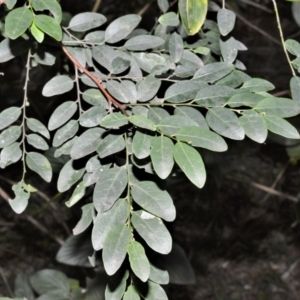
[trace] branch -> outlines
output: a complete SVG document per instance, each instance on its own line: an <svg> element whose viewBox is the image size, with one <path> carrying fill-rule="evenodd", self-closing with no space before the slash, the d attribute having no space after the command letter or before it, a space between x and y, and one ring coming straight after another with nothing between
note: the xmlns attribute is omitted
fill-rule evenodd
<svg viewBox="0 0 300 300"><path fill-rule="evenodd" d="M102 84L102 82L99 78L94 75L78 62L69 52L64 45L63 47L62 45L62 49L64 52L74 65L75 67L79 69L84 73L91 79L94 81L102 93L105 95L106 99L116 107L121 110L122 113L126 116L128 116L125 105L121 104L109 94Z"/></svg>

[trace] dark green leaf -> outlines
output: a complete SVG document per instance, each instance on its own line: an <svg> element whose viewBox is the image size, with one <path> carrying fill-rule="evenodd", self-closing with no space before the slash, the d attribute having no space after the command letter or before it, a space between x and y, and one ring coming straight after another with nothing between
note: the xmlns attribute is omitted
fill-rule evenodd
<svg viewBox="0 0 300 300"><path fill-rule="evenodd" d="M137 88L137 100L140 102L145 102L153 98L157 93L161 85L161 80L160 80L156 78L152 75L148 75L147 77L138 83Z"/></svg>
<svg viewBox="0 0 300 300"><path fill-rule="evenodd" d="M97 149L97 151L99 155L100 158L104 158L105 157L119 152L125 149L125 141L122 135L117 135L109 134L101 141Z"/></svg>
<svg viewBox="0 0 300 300"><path fill-rule="evenodd" d="M34 18L34 22L35 24L39 29L55 39L55 40L60 41L62 40L62 30L60 25L58 21L55 19L49 16L40 14L41 15L36 15Z"/></svg>
<svg viewBox="0 0 300 300"><path fill-rule="evenodd" d="M84 32L89 30L100 26L106 22L106 17L101 14L93 12L85 12L76 15L72 18L69 24L69 29L76 32Z"/></svg>
<svg viewBox="0 0 300 300"><path fill-rule="evenodd" d="M112 96L118 100L123 103L134 103L136 102L137 94L136 87L134 83L132 81L128 80L123 80L120 82L113 80L109 80L111 81L108 81L106 86L108 91Z"/></svg>
<svg viewBox="0 0 300 300"><path fill-rule="evenodd" d="M145 252L144 248L140 243L136 241L132 241L127 247L127 251L129 256L130 265L132 270L134 273L141 281L146 282L148 279L150 275L150 264Z"/></svg>
<svg viewBox="0 0 300 300"><path fill-rule="evenodd" d="M37 149L44 150L48 150L49 148L49 147L46 141L40 136L36 134L31 134L27 135L26 139L28 143Z"/></svg>
<svg viewBox="0 0 300 300"><path fill-rule="evenodd" d="M243 140L245 134L243 129L241 126L235 113L228 109L224 108L212 108L207 112L206 119L209 126L220 135L236 140Z"/></svg>
<svg viewBox="0 0 300 300"><path fill-rule="evenodd" d="M92 153L96 150L100 143L102 134L104 133L104 130L100 128L91 128L93 129L89 129L86 131L81 135L79 137L73 146L70 155L71 153L71 158L76 159L78 159L88 155Z"/></svg>
<svg viewBox="0 0 300 300"><path fill-rule="evenodd" d="M9 107L1 112L0 115L0 130L1 130L7 127L13 123L18 119L22 112L22 110L18 107Z"/></svg>
<svg viewBox="0 0 300 300"><path fill-rule="evenodd" d="M159 137L154 137L151 141L151 159L153 166L154 169L157 175L162 179L166 179L170 174L172 170L174 165L174 161L172 153L173 153L173 149L174 145L171 139L167 137L163 136L157 136Z"/></svg>
<svg viewBox="0 0 300 300"><path fill-rule="evenodd" d="M107 236L111 229L115 227L116 225L121 224L121 225L125 223L129 215L128 205L127 204L126 199L118 199L111 209L103 213L98 213L95 219L91 237L93 246L96 251L102 250L104 242Z"/></svg>
<svg viewBox="0 0 300 300"><path fill-rule="evenodd" d="M153 131L157 130L156 129L156 127L153 121L152 121L146 117L141 115L132 115L134 116L130 116L129 119L130 122L138 127L148 130Z"/></svg>
<svg viewBox="0 0 300 300"><path fill-rule="evenodd" d="M31 4L35 11L38 11L49 10L55 18L60 23L62 19L62 11L61 7L57 1L55 0L32 0L31 3Z"/></svg>
<svg viewBox="0 0 300 300"><path fill-rule="evenodd" d="M77 132L79 128L78 121L72 120L70 120L70 121L58 130L56 132L54 136L52 145L55 147L59 147L60 146L66 141L73 137Z"/></svg>
<svg viewBox="0 0 300 300"><path fill-rule="evenodd" d="M38 133L44 136L45 138L50 139L50 135L49 132L44 124L42 124L39 120L32 118L27 118L26 120L26 124L30 130L36 133Z"/></svg>
<svg viewBox="0 0 300 300"><path fill-rule="evenodd" d="M5 147L1 152L0 159L0 168L4 168L7 166L16 162L21 158L22 154L22 152L20 148L20 144L18 143L14 143L9 146Z"/></svg>
<svg viewBox="0 0 300 300"><path fill-rule="evenodd" d="M131 221L134 227L139 234L146 242L150 248L157 252L163 254L167 254L171 252L172 246L172 240L171 236L169 232L163 223L161 219L144 211L141 210L133 212Z"/></svg>
<svg viewBox="0 0 300 300"><path fill-rule="evenodd" d="M153 138L153 136L149 134L146 133L148 132L142 132L137 130L133 138L132 145L132 150L135 156L139 159L143 159L149 156L150 154L150 145L151 141Z"/></svg>
<svg viewBox="0 0 300 300"><path fill-rule="evenodd" d="M127 252L126 250L127 246L130 242L131 238L131 233L129 229L126 225L117 225L109 232L104 242L102 255L104 267L108 275L112 275L116 273L116 272L121 266L125 258Z"/></svg>
<svg viewBox="0 0 300 300"><path fill-rule="evenodd" d="M87 204L81 207L82 213L82 214L81 218L72 231L74 235L77 235L81 233L87 229L93 221L94 207L92 203L88 204Z"/></svg>
<svg viewBox="0 0 300 300"><path fill-rule="evenodd" d="M25 210L28 204L28 200L31 194L23 190L23 182L18 182L20 183L14 184L12 188L15 194L15 198L13 199L9 199L9 203L15 213L20 214Z"/></svg>
<svg viewBox="0 0 300 300"><path fill-rule="evenodd" d="M110 209L118 198L119 198L127 185L127 180L126 169L123 167L117 167L106 170L101 173L95 186L93 197L94 204L97 211L102 213Z"/></svg>
<svg viewBox="0 0 300 300"><path fill-rule="evenodd" d="M159 37L148 35L138 35L138 36L130 38L124 45L124 46L127 50L134 51L142 51L156 48L162 45L165 41Z"/></svg>
<svg viewBox="0 0 300 300"><path fill-rule="evenodd" d="M204 186L206 179L206 173L204 164L200 155L194 148L182 142L178 142L175 146L173 152L174 158L176 162L180 168L185 174L191 182L197 186L198 188L202 188Z"/></svg>
<svg viewBox="0 0 300 300"><path fill-rule="evenodd" d="M240 123L242 126L244 130L246 135L251 139L259 143L263 143L266 140L268 132L267 128L266 123L261 115L254 111L250 110L248 111L244 111L242 116L239 119Z"/></svg>
<svg viewBox="0 0 300 300"><path fill-rule="evenodd" d="M242 92L232 96L227 102L227 106L228 105L233 108L237 107L246 106L253 107L260 101L265 98L263 96L258 94L247 92Z"/></svg>
<svg viewBox="0 0 300 300"><path fill-rule="evenodd" d="M128 118L124 115L122 113L116 112L118 113L111 113L103 118L100 122L100 125L103 127L116 129L127 124L128 124Z"/></svg>
<svg viewBox="0 0 300 300"><path fill-rule="evenodd" d="M244 89L250 92L266 92L275 89L275 87L273 84L266 80L258 78L251 78L245 82L241 88L242 89Z"/></svg>
<svg viewBox="0 0 300 300"><path fill-rule="evenodd" d="M169 222L174 221L176 214L175 208L172 199L168 193L168 192L161 190L154 182L148 181L144 181L142 182L138 182L133 185L132 190L132 196L135 202L141 206L142 208L155 215L164 219Z"/></svg>
<svg viewBox="0 0 300 300"><path fill-rule="evenodd" d="M34 152L30 152L26 154L26 163L29 168L33 171L40 175L46 182L50 182L52 178L52 170L51 165L47 158L41 154L39 153Z"/></svg>
<svg viewBox="0 0 300 300"><path fill-rule="evenodd" d="M220 32L223 36L225 36L233 30L235 23L236 17L235 13L230 10L223 8L218 11L217 19Z"/></svg>
<svg viewBox="0 0 300 300"><path fill-rule="evenodd" d="M21 128L18 126L12 126L2 131L2 133L0 135L0 149L8 146L15 142L20 136L21 134Z"/></svg>
<svg viewBox="0 0 300 300"><path fill-rule="evenodd" d="M60 193L64 192L70 189L72 185L76 183L82 176L83 175L85 170L84 168L77 170L76 171L73 167L73 160L69 160L63 167L60 172L59 175L57 183L57 188Z"/></svg>
<svg viewBox="0 0 300 300"><path fill-rule="evenodd" d="M173 116L169 116L164 118L157 126L157 128L163 132L165 134L169 135L173 135L178 132L181 128L191 126L197 126L198 124L194 121L186 117L182 116L175 115Z"/></svg>
<svg viewBox="0 0 300 300"><path fill-rule="evenodd" d="M73 89L74 83L71 78L65 75L59 75L54 77L49 81L48 81L44 87L42 92L43 96L48 97L54 96L55 95L59 95L67 92Z"/></svg>
<svg viewBox="0 0 300 300"><path fill-rule="evenodd" d="M28 7L19 7L9 12L5 19L5 32L8 37L13 40L14 40L22 35L30 26L32 22L33 18L33 17L32 13Z"/></svg>
<svg viewBox="0 0 300 300"><path fill-rule="evenodd" d="M187 117L196 122L198 125L199 126L206 129L210 129L209 128L203 115L196 109L192 107L186 106L177 106L174 111L174 115Z"/></svg>
<svg viewBox="0 0 300 300"><path fill-rule="evenodd" d="M94 47L92 50L92 55L93 57L98 63L109 71L111 72L112 68L111 67L112 62L117 56L117 54L115 50L111 47L107 45L99 45L101 46Z"/></svg>
<svg viewBox="0 0 300 300"><path fill-rule="evenodd" d="M106 115L106 109L100 106L95 106L86 111L82 114L81 114L79 122L81 126L86 127L94 127L99 125L100 124L100 120Z"/></svg>
<svg viewBox="0 0 300 300"><path fill-rule="evenodd" d="M111 65L111 73L114 74L118 74L122 73L129 68L130 64L130 60L127 60L119 56L118 56L112 60Z"/></svg>
<svg viewBox="0 0 300 300"><path fill-rule="evenodd" d="M152 107L152 105L149 109L148 114L148 118L154 122L156 124L158 124L164 118L169 116L169 114L165 109L158 107Z"/></svg>

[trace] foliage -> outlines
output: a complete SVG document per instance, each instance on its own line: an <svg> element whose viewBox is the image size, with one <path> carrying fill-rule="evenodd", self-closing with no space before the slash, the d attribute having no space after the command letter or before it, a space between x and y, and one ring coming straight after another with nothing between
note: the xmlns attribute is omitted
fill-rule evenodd
<svg viewBox="0 0 300 300"><path fill-rule="evenodd" d="M8 202L18 215L26 209L30 195L37 190L26 182L26 172L30 169L47 182L52 181L53 173L50 161L63 157L65 163L58 175L57 189L61 194L73 190L66 204L69 208L81 202L82 215L69 238L57 254L57 261L71 265L99 268L97 277L88 283L86 292L82 292L78 282L55 270L42 270L31 276L20 275L16 280L16 296L34 300L34 292L40 295L38 299L144 299L168 299L162 285L173 283L184 284L194 282L193 273L185 255L180 247L172 243L172 237L165 223L174 221L176 213L172 198L165 188L164 180L181 171L199 189L205 185L206 169L201 154L205 151L224 152L228 148L226 139L243 140L246 136L256 142L264 143L269 131L290 139L300 139L298 131L285 119L300 114L299 77L295 76L291 79L292 99L274 97L270 92L276 87L264 79L252 78L243 72L246 67L237 59L238 51L246 50L245 46L230 35L235 23L235 14L224 7L217 13L217 23L206 19L207 1L179 1L178 5L181 21L167 0L157 0L162 13L153 33L137 28L142 18L134 14L122 16L106 26L106 17L99 13L83 12L66 21L57 0L31 0L24 6L14 8L16 1L6 1L8 13L5 18L4 38L0 44L0 62L6 62L20 55L27 55L23 102L20 106L9 107L0 113L0 165L2 169L21 160L23 165L22 175L19 182L12 187L16 197ZM29 105L28 90L30 71L38 65L47 66L57 74L44 85L42 95L49 98L76 91L76 99L60 97L63 101L53 112L47 124L28 116ZM299 71L300 44L289 39L284 46L296 58L290 63ZM51 136L54 158L48 150ZM53 53L59 53L61 60ZM61 27L61 22L69 24Z"/></svg>

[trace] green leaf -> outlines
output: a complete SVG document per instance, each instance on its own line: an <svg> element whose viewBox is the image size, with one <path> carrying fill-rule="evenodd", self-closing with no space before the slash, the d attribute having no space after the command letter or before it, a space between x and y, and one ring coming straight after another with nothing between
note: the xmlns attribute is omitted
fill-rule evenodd
<svg viewBox="0 0 300 300"><path fill-rule="evenodd" d="M199 147L218 152L222 152L227 151L228 147L225 141L222 137L215 133L205 128L197 127L185 127L175 134L176 138L180 139L179 140L188 142L190 144L195 147Z"/></svg>
<svg viewBox="0 0 300 300"><path fill-rule="evenodd" d="M169 12L160 16L158 20L159 23L165 26L178 26L180 22L179 19L178 15L174 12Z"/></svg>
<svg viewBox="0 0 300 300"><path fill-rule="evenodd" d="M142 182L138 182L133 184L132 189L132 196L135 202L150 213L162 218L169 222L174 221L176 215L176 211L171 197L170 196L167 191L161 190L154 182L148 181L144 181Z"/></svg>
<svg viewBox="0 0 300 300"><path fill-rule="evenodd" d="M172 246L172 239L170 234L160 218L158 218L142 210L132 212L132 217L131 221L135 229L139 234L146 242L150 248L157 252L163 254L167 254L171 252Z"/></svg>
<svg viewBox="0 0 300 300"><path fill-rule="evenodd" d="M268 130L272 132L282 136L286 138L296 139L300 139L300 136L296 128L290 124L290 123L276 115L264 115L263 117L266 122Z"/></svg>
<svg viewBox="0 0 300 300"><path fill-rule="evenodd" d="M93 129L89 129L86 131L81 135L79 137L74 144L71 150L70 154L72 159L78 159L86 156L96 151L100 143L102 134L104 133L104 130L100 128L91 128Z"/></svg>
<svg viewBox="0 0 300 300"><path fill-rule="evenodd" d="M0 115L0 130L1 130L7 127L13 123L18 119L22 112L22 110L18 107L9 107L1 112Z"/></svg>
<svg viewBox="0 0 300 300"><path fill-rule="evenodd" d="M30 169L40 175L46 182L50 182L52 178L52 170L51 165L47 158L41 154L39 153L34 152L30 152L26 154L26 163L29 168Z"/></svg>
<svg viewBox="0 0 300 300"><path fill-rule="evenodd" d="M172 85L166 90L164 100L165 101L173 103L181 103L186 102L190 100L193 100L199 91L203 88L207 86L207 84L203 82L193 81L187 80L183 80L183 81L176 83Z"/></svg>
<svg viewBox="0 0 300 300"><path fill-rule="evenodd" d="M148 134L148 132L146 131L144 132L137 130L133 138L132 145L132 150L134 155L139 159L143 159L149 156L150 154L150 145L152 138L153 140L153 135Z"/></svg>
<svg viewBox="0 0 300 300"><path fill-rule="evenodd" d="M149 279L154 282L160 284L168 284L169 282L169 276L168 271L164 270L161 269L151 264L150 265L150 274Z"/></svg>
<svg viewBox="0 0 300 300"><path fill-rule="evenodd" d="M74 205L85 196L86 186L85 188L84 182L80 182L76 187L71 197L65 204L66 206L70 208L71 207Z"/></svg>
<svg viewBox="0 0 300 300"><path fill-rule="evenodd" d="M102 25L107 21L106 17L101 14L93 12L85 12L76 15L70 20L69 27L72 31L79 32L84 32L94 28L96 28Z"/></svg>
<svg viewBox="0 0 300 300"><path fill-rule="evenodd" d="M73 233L73 235L77 235L83 232L89 227L93 220L94 207L92 203L88 204L87 204L81 207L82 213L82 215L80 219L72 231Z"/></svg>
<svg viewBox="0 0 300 300"><path fill-rule="evenodd" d="M221 54L223 58L224 62L232 63L236 60L238 53L238 41L236 40L232 37L231 37L225 41L220 40L220 46Z"/></svg>
<svg viewBox="0 0 300 300"><path fill-rule="evenodd" d="M141 296L146 300L168 300L168 298L165 291L164 290L160 285L151 281L148 281L147 284L147 289L141 291Z"/></svg>
<svg viewBox="0 0 300 300"><path fill-rule="evenodd" d="M149 109L148 114L148 118L154 122L156 124L158 124L161 120L170 115L165 109L158 107L152 107L152 105Z"/></svg>
<svg viewBox="0 0 300 300"><path fill-rule="evenodd" d="M123 300L140 300L140 297L137 291L136 290L134 285L130 285L124 295Z"/></svg>
<svg viewBox="0 0 300 300"><path fill-rule="evenodd" d="M193 78L194 79L198 79L203 81L212 83L224 77L233 71L234 67L233 65L225 62L215 62L206 65L199 69L195 74Z"/></svg>
<svg viewBox="0 0 300 300"><path fill-rule="evenodd" d="M42 91L43 96L48 97L49 97L62 94L72 90L74 83L71 78L65 75L60 75L53 77L51 80L46 83Z"/></svg>
<svg viewBox="0 0 300 300"><path fill-rule="evenodd" d="M19 38L15 40L11 40L7 38L0 42L0 63L2 63L8 61L25 52L30 48L31 42L28 40L21 38Z"/></svg>
<svg viewBox="0 0 300 300"><path fill-rule="evenodd" d="M83 175L85 170L84 168L77 170L76 171L73 167L73 160L69 160L63 167L60 172L59 175L57 182L57 188L60 193L64 192L70 189L72 185L76 183L82 176Z"/></svg>
<svg viewBox="0 0 300 300"><path fill-rule="evenodd" d="M55 150L54 155L55 158L60 157L62 155L70 155L71 150L75 142L78 138L78 136L76 136L70 140L62 145L62 146Z"/></svg>
<svg viewBox="0 0 300 300"><path fill-rule="evenodd" d="M127 37L140 22L141 20L141 16L133 14L131 14L120 17L112 22L107 28L105 32L105 41L108 43L116 43Z"/></svg>
<svg viewBox="0 0 300 300"><path fill-rule="evenodd" d="M30 26L31 33L36 40L37 41L40 43L42 43L44 39L44 32L43 32L39 29L36 27L35 23L32 23L31 28Z"/></svg>
<svg viewBox="0 0 300 300"><path fill-rule="evenodd" d="M83 100L87 102L89 104L95 106L101 106L106 109L108 108L108 104L107 101L101 92L97 89L87 89L82 95Z"/></svg>
<svg viewBox="0 0 300 300"><path fill-rule="evenodd" d="M140 102L144 102L148 101L158 94L157 93L161 85L161 80L160 80L156 78L152 75L148 75L147 77L138 83L137 88L137 100Z"/></svg>
<svg viewBox="0 0 300 300"><path fill-rule="evenodd" d="M52 143L53 147L58 147L60 146L66 141L73 137L77 132L79 128L78 121L72 120L70 120L70 121L58 130L56 132L54 136L53 141Z"/></svg>
<svg viewBox="0 0 300 300"><path fill-rule="evenodd" d="M127 178L126 169L123 167L116 167L108 170L103 171L100 175L94 189L93 199L95 207L98 212L104 212L110 209L118 198L119 198L127 185Z"/></svg>
<svg viewBox="0 0 300 300"><path fill-rule="evenodd" d="M156 126L153 121L152 121L146 117L141 115L134 115L129 117L129 121L136 126L140 128L146 129L147 130L154 131L156 130Z"/></svg>
<svg viewBox="0 0 300 300"><path fill-rule="evenodd" d="M208 8L208 1L206 0L193 0L195 1L187 0L179 0L178 4L179 12L182 22L183 26L185 30L188 35L194 35L200 30L203 25L206 18L206 16Z"/></svg>
<svg viewBox="0 0 300 300"><path fill-rule="evenodd" d="M293 100L298 102L299 104L300 102L300 77L296 76L293 76L290 81L290 88Z"/></svg>
<svg viewBox="0 0 300 300"><path fill-rule="evenodd" d="M129 276L129 272L127 270L122 277L119 277L115 279L112 279L107 285L105 291L105 299L108 300L119 300L123 299L123 296L125 292L127 284L127 280Z"/></svg>
<svg viewBox="0 0 300 300"><path fill-rule="evenodd" d="M128 124L128 118L124 115L121 113L117 112L115 113L111 113L103 118L100 122L100 125L103 127L109 128L116 129L120 127Z"/></svg>
<svg viewBox="0 0 300 300"><path fill-rule="evenodd" d="M183 117L189 118L194 121L198 124L198 126L208 129L210 129L209 128L203 115L195 108L187 106L177 106L174 111L174 115L181 116L185 116Z"/></svg>
<svg viewBox="0 0 300 300"><path fill-rule="evenodd" d="M70 288L70 284L68 279L66 275L63 273L59 271L47 269L44 269L33 274L30 278L30 282L34 289L37 293L42 294L48 293L54 291L60 291L62 295L63 294L68 294Z"/></svg>
<svg viewBox="0 0 300 300"><path fill-rule="evenodd" d="M262 100L255 105L254 110L258 111L258 112L272 115L276 115L280 117L285 118L292 117L298 115L300 112L300 106L298 102L286 98L268 97Z"/></svg>
<svg viewBox="0 0 300 300"><path fill-rule="evenodd" d="M28 143L37 149L44 150L48 150L49 148L49 147L46 141L40 136L36 134L31 134L27 135L26 139Z"/></svg>
<svg viewBox="0 0 300 300"><path fill-rule="evenodd" d="M291 54L296 56L300 56L300 43L297 41L290 39L289 39L285 41L285 45L287 49Z"/></svg>
<svg viewBox="0 0 300 300"><path fill-rule="evenodd" d="M142 51L150 49L154 49L160 46L165 42L162 38L150 35L139 35L129 39L124 45L124 46L127 50L134 51Z"/></svg>
<svg viewBox="0 0 300 300"><path fill-rule="evenodd" d="M142 281L145 282L147 281L150 275L150 264L145 252L144 248L140 243L136 241L132 241L127 247L127 252L129 256L130 265L132 270L137 277Z"/></svg>
<svg viewBox="0 0 300 300"><path fill-rule="evenodd" d="M235 24L236 18L236 17L235 13L230 10L223 8L218 11L217 18L218 26L221 34L224 36L228 35L233 29Z"/></svg>
<svg viewBox="0 0 300 300"><path fill-rule="evenodd" d="M154 137L151 141L151 159L153 166L154 169L157 175L162 179L166 179L170 174L172 170L174 165L174 161L173 156L172 154L174 145L171 139L167 137L163 136L157 136L159 137Z"/></svg>
<svg viewBox="0 0 300 300"><path fill-rule="evenodd" d="M242 89L244 89L250 92L266 92L275 89L275 87L273 84L266 80L258 78L251 78L245 82L241 88Z"/></svg>
<svg viewBox="0 0 300 300"><path fill-rule="evenodd" d="M104 267L107 274L110 276L116 273L116 272L121 266L125 258L127 252L126 250L127 246L130 242L131 238L131 233L129 229L126 225L117 225L109 232L104 242L102 255Z"/></svg>
<svg viewBox="0 0 300 300"><path fill-rule="evenodd" d="M206 179L206 173L204 164L200 155L194 148L182 142L178 142L175 146L173 152L174 158L176 162L180 168L185 174L191 182L197 186L198 188L202 188L204 186Z"/></svg>
<svg viewBox="0 0 300 300"><path fill-rule="evenodd" d="M8 146L15 142L20 136L21 134L21 128L18 126L12 126L2 131L2 133L0 135L0 149Z"/></svg>
<svg viewBox="0 0 300 300"><path fill-rule="evenodd" d="M44 124L42 124L39 120L32 118L27 118L26 120L26 124L29 129L33 132L38 133L44 136L45 138L50 139L50 135L49 132Z"/></svg>
<svg viewBox="0 0 300 300"><path fill-rule="evenodd" d="M245 132L246 136L258 143L264 143L267 137L268 132L267 128L266 123L261 115L254 111L250 110L248 111L244 111L242 116L239 119L240 123L242 126Z"/></svg>
<svg viewBox="0 0 300 300"><path fill-rule="evenodd" d="M77 110L77 103L73 101L66 101L56 108L54 112L52 114L49 120L48 127L49 130L54 130L60 127L68 121L74 115Z"/></svg>
<svg viewBox="0 0 300 300"><path fill-rule="evenodd" d="M129 68L130 64L130 60L125 59L119 56L118 56L112 60L111 65L111 70L110 70L112 74L118 74L122 73Z"/></svg>
<svg viewBox="0 0 300 300"><path fill-rule="evenodd" d="M8 9L10 10L14 7L17 2L17 0L6 0L5 3Z"/></svg>
<svg viewBox="0 0 300 300"><path fill-rule="evenodd" d="M103 158L108 156L119 152L125 149L125 141L123 137L123 135L119 135L109 134L101 141L97 149L97 151L99 155L100 158Z"/></svg>
<svg viewBox="0 0 300 300"><path fill-rule="evenodd" d="M86 127L94 127L99 125L100 124L100 120L106 115L106 110L102 107L100 106L96 106L89 109L82 114L81 114L79 122L81 126Z"/></svg>
<svg viewBox="0 0 300 300"><path fill-rule="evenodd" d="M168 45L169 52L172 59L175 63L177 63L181 60L183 53L184 48L183 41L182 37L178 34L175 32L171 34Z"/></svg>
<svg viewBox="0 0 300 300"><path fill-rule="evenodd" d="M219 134L228 138L236 140L243 140L245 135L243 128L241 126L235 113L228 109L224 108L213 108L207 111L206 118L207 122L210 127Z"/></svg>
<svg viewBox="0 0 300 300"><path fill-rule="evenodd" d="M228 105L233 108L238 107L244 106L253 107L260 101L265 98L264 97L264 96L258 94L247 92L242 92L232 96L227 102L227 106Z"/></svg>
<svg viewBox="0 0 300 300"><path fill-rule="evenodd" d="M118 199L115 203L111 209L103 213L98 213L96 218L95 218L92 232L91 241L92 239L93 248L97 251L102 250L104 242L108 234L115 226L120 224L123 225L126 221L129 215L128 207L126 199Z"/></svg>
<svg viewBox="0 0 300 300"><path fill-rule="evenodd" d="M1 152L0 159L0 168L5 168L5 167L18 161L19 161L22 155L22 152L20 148L20 144L18 143L14 143L9 146L5 147Z"/></svg>
<svg viewBox="0 0 300 300"><path fill-rule="evenodd" d="M22 272L19 272L16 277L14 281L14 293L16 297L20 297L19 300L23 297L22 300L26 299L31 300L35 299L34 292L29 282L29 276Z"/></svg>
<svg viewBox="0 0 300 300"><path fill-rule="evenodd" d="M188 118L183 116L173 115L174 116L169 116L164 118L157 126L157 128L163 132L165 134L169 135L173 135L178 132L181 128L191 126L197 126L198 124L194 121Z"/></svg>
<svg viewBox="0 0 300 300"><path fill-rule="evenodd" d="M31 23L32 23L33 17L32 13L28 7L19 7L9 12L5 19L5 32L8 37L13 40L14 40L24 34L26 30L30 27Z"/></svg>
<svg viewBox="0 0 300 300"><path fill-rule="evenodd" d="M204 107L211 107L222 106L226 103L229 98L235 94L235 90L232 88L226 86L210 85L210 86L202 88L197 94L195 97L195 102L201 106Z"/></svg>
<svg viewBox="0 0 300 300"><path fill-rule="evenodd" d="M15 198L13 199L9 199L9 203L11 207L14 211L15 213L20 214L25 210L28 204L28 200L31 194L23 190L23 182L18 182L20 183L14 184L12 188L15 194Z"/></svg>
<svg viewBox="0 0 300 300"><path fill-rule="evenodd" d="M111 47L107 45L100 45L96 47L93 47L92 51L92 55L95 60L102 66L105 68L110 72L111 72L111 66L112 62L117 56L117 54L115 50Z"/></svg>
<svg viewBox="0 0 300 300"><path fill-rule="evenodd" d="M120 82L113 80L111 80L107 82L106 87L108 91L112 96L118 100L123 103L136 103L137 93L135 84L131 81L127 80L123 80Z"/></svg>
<svg viewBox="0 0 300 300"><path fill-rule="evenodd" d="M49 16L40 14L41 15L36 15L34 18L34 22L35 24L39 29L55 39L55 40L60 41L62 40L62 31L61 26L60 26L58 21L55 19Z"/></svg>
<svg viewBox="0 0 300 300"><path fill-rule="evenodd" d="M57 21L60 23L62 19L62 10L60 4L55 0L32 0L31 3L31 4L35 11L38 11L49 10Z"/></svg>

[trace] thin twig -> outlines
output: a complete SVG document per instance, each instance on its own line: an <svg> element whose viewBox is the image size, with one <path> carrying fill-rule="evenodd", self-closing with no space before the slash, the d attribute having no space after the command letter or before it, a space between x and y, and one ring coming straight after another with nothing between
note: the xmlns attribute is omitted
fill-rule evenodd
<svg viewBox="0 0 300 300"><path fill-rule="evenodd" d="M141 16L149 9L154 1L155 0L150 0L149 2L144 5L145 6L141 8L143 9L140 9L140 10L137 14Z"/></svg>
<svg viewBox="0 0 300 300"><path fill-rule="evenodd" d="M96 0L92 9L92 12L97 12L98 11L101 4L102 0Z"/></svg>
<svg viewBox="0 0 300 300"><path fill-rule="evenodd" d="M4 273L1 266L0 267L0 274L7 290L11 298L12 297L13 299L14 295L10 286Z"/></svg>
<svg viewBox="0 0 300 300"><path fill-rule="evenodd" d="M62 46L62 49L64 53L65 53L74 65L74 66L78 68L90 78L95 82L98 87L105 96L107 100L119 109L121 110L121 111L124 115L128 116L127 112L126 111L126 107L122 104L121 104L109 94L105 88L103 87L102 82L99 78L94 75L79 63L69 52L66 48L67 47Z"/></svg>
<svg viewBox="0 0 300 300"><path fill-rule="evenodd" d="M250 5L251 6L259 8L259 9L269 13L273 13L274 12L270 9L269 9L262 5L251 0L239 0L245 3Z"/></svg>
<svg viewBox="0 0 300 300"><path fill-rule="evenodd" d="M298 198L281 192L279 191L264 185L251 181L247 181L230 176L226 177L231 180L232 180L248 184L256 188L266 192L272 195L287 199L293 202L298 203Z"/></svg>

